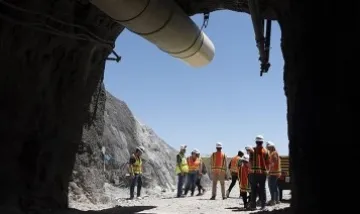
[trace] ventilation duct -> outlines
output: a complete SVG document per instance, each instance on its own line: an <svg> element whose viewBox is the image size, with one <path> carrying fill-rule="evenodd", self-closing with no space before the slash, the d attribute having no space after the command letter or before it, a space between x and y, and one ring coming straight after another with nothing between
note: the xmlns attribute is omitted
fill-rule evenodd
<svg viewBox="0 0 360 214"><path fill-rule="evenodd" d="M139 35L157 46L158 48L174 57L179 59L191 66L196 67L204 66L210 63L214 57L215 52L215 48L212 42L207 36L182 10L173 0L91 0L91 3L132 32Z"/></svg>

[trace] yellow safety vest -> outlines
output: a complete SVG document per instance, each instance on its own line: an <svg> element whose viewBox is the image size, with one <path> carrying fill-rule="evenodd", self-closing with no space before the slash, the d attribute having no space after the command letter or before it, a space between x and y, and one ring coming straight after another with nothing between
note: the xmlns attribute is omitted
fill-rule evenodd
<svg viewBox="0 0 360 214"><path fill-rule="evenodd" d="M179 168L179 164L176 164L176 168L175 170L176 174L178 174L182 172L184 173L188 173L189 171L189 169L186 157L184 155L180 154L179 154L181 158L181 159L182 160ZM180 168L181 166L181 170Z"/></svg>
<svg viewBox="0 0 360 214"><path fill-rule="evenodd" d="M132 164L132 169L134 174L142 174L142 162L141 158L137 158L133 153L133 156L135 159L136 160L134 164Z"/></svg>

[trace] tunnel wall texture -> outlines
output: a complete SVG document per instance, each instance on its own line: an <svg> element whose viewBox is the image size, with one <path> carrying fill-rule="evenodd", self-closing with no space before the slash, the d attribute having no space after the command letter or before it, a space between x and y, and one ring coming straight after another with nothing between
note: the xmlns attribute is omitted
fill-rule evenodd
<svg viewBox="0 0 360 214"><path fill-rule="evenodd" d="M5 20L3 16L30 22L44 22L69 33L76 33L87 34L83 30L63 25L46 18L14 10L0 4L0 57L1 72L0 81L0 93L1 101L0 110L1 132L0 179L0 213L9 213L12 207L27 210L42 208L57 209L67 207L68 182L72 171L78 144L81 140L83 124L91 124L93 114L89 113L96 103L95 95L101 88L106 58L111 51L111 47L102 44L53 35ZM104 14L86 1L63 0L61 1L37 0L29 1L8 1L17 6L49 15L65 22L81 25L104 40L114 41L124 28L111 20Z"/></svg>
<svg viewBox="0 0 360 214"><path fill-rule="evenodd" d="M93 96L101 84L106 56L110 53L110 49L103 46L47 34L12 24L0 18L0 63L1 67L0 86L1 103L0 107L1 135L2 145L0 159L0 213L7 213L12 208L32 209L43 208L54 209L65 208L67 204L67 183L73 166L76 149L81 139L82 124L91 123L91 116L88 112ZM325 1L318 5L313 1L288 0L276 1L269 0L277 14L282 32L282 49L285 62L284 71L284 87L288 107L287 111L293 186L292 195L292 205L294 213L319 213L330 204L336 193L357 193L357 181L352 182L357 170L358 154L357 150L352 149L358 138L350 139L354 134L353 122L355 117L354 110L357 100L357 84L353 74L357 62L351 52L345 49L354 47L354 34L347 25L336 25L336 33L329 31L329 20L336 18L338 23L348 23L354 5L349 2L343 5L337 4L337 15L330 10L331 1ZM80 1L31 0L11 2L26 8L44 12L67 21L84 25L104 39L114 40L123 29L93 7L86 0ZM177 0L184 10L191 15L220 8L246 12L243 7L244 1L206 0L201 1ZM34 22L35 17L11 10L0 5L0 13ZM344 196L343 200L337 200L332 209L333 213L338 208L351 208L357 197ZM331 159L340 155L342 166L340 171L344 177L336 177ZM340 185L334 182L329 186L328 181L340 178ZM329 143L345 149L344 153L341 149L335 150ZM73 32L73 28L66 28L60 25L65 30ZM334 39L332 43L327 43L326 38ZM341 10L348 12L340 17Z"/></svg>

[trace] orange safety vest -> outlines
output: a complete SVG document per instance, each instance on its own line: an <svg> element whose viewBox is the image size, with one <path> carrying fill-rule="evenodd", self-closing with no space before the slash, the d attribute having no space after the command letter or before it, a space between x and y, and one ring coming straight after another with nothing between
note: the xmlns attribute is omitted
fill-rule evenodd
<svg viewBox="0 0 360 214"><path fill-rule="evenodd" d="M212 155L212 164L211 168L212 172L218 174L227 172L226 171L226 165L225 167L226 158L225 154L222 152L214 152Z"/></svg>
<svg viewBox="0 0 360 214"><path fill-rule="evenodd" d="M200 166L201 162L199 158L195 158L195 161L192 157L188 157L187 161L189 169L189 173L190 172L198 171L200 168Z"/></svg>
<svg viewBox="0 0 360 214"><path fill-rule="evenodd" d="M236 156L232 158L230 165L230 170L232 173L236 173L237 174L239 170L238 163L240 159L240 157L238 156Z"/></svg>
<svg viewBox="0 0 360 214"><path fill-rule="evenodd" d="M274 175L280 177L281 175L281 161L279 156L277 152L275 151L274 151L270 153L270 165L271 163L269 170L269 175Z"/></svg>
<svg viewBox="0 0 360 214"><path fill-rule="evenodd" d="M238 174L239 184L240 192L250 192L251 190L251 188L248 176L250 172L250 169L249 164L242 163L240 167L239 166Z"/></svg>
<svg viewBox="0 0 360 214"><path fill-rule="evenodd" d="M253 147L253 152L250 153L251 172L251 173L260 174L267 174L267 172L270 162L269 158L269 154L267 150L265 148L261 147L255 147L254 149Z"/></svg>

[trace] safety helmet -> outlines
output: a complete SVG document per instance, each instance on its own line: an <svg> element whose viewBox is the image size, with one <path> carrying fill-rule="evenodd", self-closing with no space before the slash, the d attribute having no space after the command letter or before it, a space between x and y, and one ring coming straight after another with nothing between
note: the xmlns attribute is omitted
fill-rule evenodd
<svg viewBox="0 0 360 214"><path fill-rule="evenodd" d="M267 147L274 147L275 146L273 142L269 141L267 141Z"/></svg>
<svg viewBox="0 0 360 214"><path fill-rule="evenodd" d="M257 137L256 135L255 141L258 141L263 142L264 140L263 136L262 135L258 135Z"/></svg>
<svg viewBox="0 0 360 214"><path fill-rule="evenodd" d="M200 154L199 150L195 148L192 152L196 154Z"/></svg>
<svg viewBox="0 0 360 214"><path fill-rule="evenodd" d="M216 144L216 148L222 148L222 143L221 142L217 142Z"/></svg>
<svg viewBox="0 0 360 214"><path fill-rule="evenodd" d="M181 145L180 148L180 150L183 150L187 148L187 145Z"/></svg>

